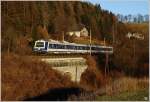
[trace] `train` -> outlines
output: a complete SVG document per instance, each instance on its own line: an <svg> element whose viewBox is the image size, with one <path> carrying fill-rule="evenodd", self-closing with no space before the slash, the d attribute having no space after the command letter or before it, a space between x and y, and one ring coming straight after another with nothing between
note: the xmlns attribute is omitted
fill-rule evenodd
<svg viewBox="0 0 150 102"><path fill-rule="evenodd" d="M39 40L35 41L35 43L33 49L34 52L43 53L47 53L60 54L64 54L79 53L83 53L81 54L88 53L107 53L112 54L113 52L113 47L109 46L104 46L103 44L103 46L91 44L82 44L72 43L64 41L62 42L54 40Z"/></svg>

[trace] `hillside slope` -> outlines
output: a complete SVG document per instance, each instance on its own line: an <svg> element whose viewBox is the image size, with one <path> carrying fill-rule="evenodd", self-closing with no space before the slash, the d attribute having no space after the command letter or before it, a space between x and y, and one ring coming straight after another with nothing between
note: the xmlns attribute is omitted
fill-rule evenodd
<svg viewBox="0 0 150 102"><path fill-rule="evenodd" d="M62 40L62 33L64 32L78 30L81 26L85 26L89 31L91 28L92 34L92 38L95 39L100 40L106 38L107 41L111 42L112 38L113 26L116 19L114 15L112 13L102 9L100 5L94 5L90 3L86 2L72 1L63 2L55 1L50 2L46 1L42 2L18 2L20 1L14 2L4 2L3 0L2 5L2 51L10 50L15 52L16 48L17 42L22 36L26 38L26 40L31 41L31 42L38 39L46 39L51 38L59 40ZM9 43L4 43L7 41Z"/></svg>
<svg viewBox="0 0 150 102"><path fill-rule="evenodd" d="M32 97L37 96L46 92L49 90L53 89L62 88L70 88L76 86L72 83L74 82L71 82L70 77L63 75L59 72L55 70L53 70L50 66L45 63L41 62L38 60L34 58L28 57L22 57L15 54L9 54L9 56L4 54L3 53L2 58L2 81L1 87L2 91L1 94L2 100L8 101L11 100L15 101L16 100L24 100L24 99Z"/></svg>

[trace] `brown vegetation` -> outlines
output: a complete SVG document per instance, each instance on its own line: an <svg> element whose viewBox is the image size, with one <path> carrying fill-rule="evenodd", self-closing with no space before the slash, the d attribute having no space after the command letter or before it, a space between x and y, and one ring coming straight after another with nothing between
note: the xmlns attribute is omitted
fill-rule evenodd
<svg viewBox="0 0 150 102"><path fill-rule="evenodd" d="M143 76L148 76L149 69L148 65L147 67L144 65L149 64L149 44L149 39L148 34L149 36L149 30L148 32L149 27L147 23L146 25L145 23L143 24L128 24L124 25L124 28L127 30L123 33L121 33L117 35L116 42L114 48L114 53L113 62L116 67L121 69L128 75L140 77ZM132 39L128 39L126 36L126 35L128 32L135 33L140 33L144 35L144 40Z"/></svg>
<svg viewBox="0 0 150 102"><path fill-rule="evenodd" d="M104 77L101 71L102 70L99 70L96 62L94 58L95 57L88 56L86 57L87 61L88 67L83 73L81 77L81 79L80 84L87 90L94 90L99 88L103 86L105 82L104 79Z"/></svg>
<svg viewBox="0 0 150 102"><path fill-rule="evenodd" d="M106 86L106 94L111 95L118 94L122 92L133 92L137 90L141 90L145 89L147 90L149 86L149 79L145 77L146 78L139 78L125 77L125 76L114 80L113 78L110 78L107 85Z"/></svg>
<svg viewBox="0 0 150 102"><path fill-rule="evenodd" d="M39 95L40 94L44 93L50 89L57 88L70 87L74 86L74 85L67 76L63 76L61 73L54 70L48 65L33 58L24 56L22 57L15 54L11 54L7 55L6 54L2 54L2 100L8 101L9 100L23 100L23 99Z"/></svg>
<svg viewBox="0 0 150 102"><path fill-rule="evenodd" d="M33 41L39 39L45 39L52 38L60 40L62 39L62 35L63 31L65 33L74 29L78 29L80 25L84 25L88 30L88 32L90 28L92 31L92 38L99 40L104 38L104 36L107 40L111 41L112 37L112 33L113 25L116 19L114 15L110 12L106 11L102 9L101 8L99 4L95 5L92 4L88 2L70 1L63 1L59 2L55 1L47 2L49 1L37 2L22 2L18 1L14 2L12 1L10 2L2 1L2 47L2 51L12 51L16 50L16 42L21 37L19 36L24 37L28 36Z"/></svg>
<svg viewBox="0 0 150 102"><path fill-rule="evenodd" d="M149 28L148 30L149 24L148 23L134 24L135 23L132 24L128 23L130 24L126 23L125 26L129 29L127 30L131 32L135 32L142 33L147 39L147 34L149 30Z"/></svg>

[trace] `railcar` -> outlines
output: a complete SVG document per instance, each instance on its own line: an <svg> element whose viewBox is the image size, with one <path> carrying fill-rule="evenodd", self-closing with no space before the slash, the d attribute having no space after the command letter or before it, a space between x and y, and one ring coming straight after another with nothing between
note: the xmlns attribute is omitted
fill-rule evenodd
<svg viewBox="0 0 150 102"><path fill-rule="evenodd" d="M86 44L80 44L65 42L60 42L52 40L50 41L41 40L37 40L36 42L35 40L35 44L33 50L34 48L34 52L49 53L59 53L57 54L62 53L91 53L89 52L94 53L113 53L113 47L107 46L92 45Z"/></svg>

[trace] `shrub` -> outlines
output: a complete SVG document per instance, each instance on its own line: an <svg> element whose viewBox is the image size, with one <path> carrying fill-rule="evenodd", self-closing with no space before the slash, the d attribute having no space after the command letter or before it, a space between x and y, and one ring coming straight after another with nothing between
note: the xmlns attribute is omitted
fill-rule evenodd
<svg viewBox="0 0 150 102"><path fill-rule="evenodd" d="M83 84L84 88L86 88L88 90L94 90L98 88L99 88L104 85L104 79L103 81L104 78L101 72L98 68L95 60L94 57L88 56L86 57L87 61L88 67L85 71L81 76L81 81L80 82L82 86Z"/></svg>

